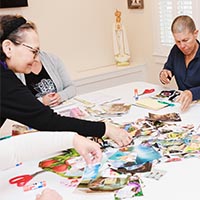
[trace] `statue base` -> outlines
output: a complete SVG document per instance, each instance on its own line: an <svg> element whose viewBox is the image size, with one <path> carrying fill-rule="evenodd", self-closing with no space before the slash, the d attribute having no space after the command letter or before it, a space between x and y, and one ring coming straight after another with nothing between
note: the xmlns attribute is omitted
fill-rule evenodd
<svg viewBox="0 0 200 200"><path fill-rule="evenodd" d="M125 62L117 62L116 65L119 66L127 66L131 64L127 61Z"/></svg>

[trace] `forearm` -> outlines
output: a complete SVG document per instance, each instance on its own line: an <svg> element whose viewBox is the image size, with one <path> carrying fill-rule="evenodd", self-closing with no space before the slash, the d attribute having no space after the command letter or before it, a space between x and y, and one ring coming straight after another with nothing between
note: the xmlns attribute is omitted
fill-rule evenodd
<svg viewBox="0 0 200 200"><path fill-rule="evenodd" d="M74 95L75 97L77 92L76 91L76 87L74 85L70 85L68 86L62 90L60 91L58 91L58 93L61 97L61 99L62 101L70 99L74 97Z"/></svg>
<svg viewBox="0 0 200 200"><path fill-rule="evenodd" d="M30 160L39 159L49 156L57 152L73 147L73 141L74 135L77 133L71 132L34 132L36 133L32 133L16 136L0 141L0 159L4 162L1 162L0 166L0 170L3 170L8 168L13 167L18 163L23 162Z"/></svg>
<svg viewBox="0 0 200 200"><path fill-rule="evenodd" d="M86 136L91 136L102 137L105 133L105 122L96 122L84 120L61 116L57 114L51 109L47 106L45 106L35 98L27 87L26 88L13 73L9 71L5 71L5 76L1 76L1 117L2 121L5 119L11 119L19 122L30 127L40 131L69 131L76 132L81 135ZM12 80L8 83L7 80ZM7 87L3 87L4 84Z"/></svg>

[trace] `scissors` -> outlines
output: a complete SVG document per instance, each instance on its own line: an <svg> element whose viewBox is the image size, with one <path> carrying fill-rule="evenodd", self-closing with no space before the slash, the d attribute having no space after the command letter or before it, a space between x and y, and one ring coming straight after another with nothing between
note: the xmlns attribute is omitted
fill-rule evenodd
<svg viewBox="0 0 200 200"><path fill-rule="evenodd" d="M138 94L138 96L142 96L141 95L153 93L155 90L154 88L150 89L146 89L140 94Z"/></svg>
<svg viewBox="0 0 200 200"><path fill-rule="evenodd" d="M13 178L12 177L9 181L10 184L15 184L19 187L22 187L23 186L32 179L33 179L33 177L43 172L46 172L43 170L41 171L39 171L33 174L29 175L28 174L17 176Z"/></svg>

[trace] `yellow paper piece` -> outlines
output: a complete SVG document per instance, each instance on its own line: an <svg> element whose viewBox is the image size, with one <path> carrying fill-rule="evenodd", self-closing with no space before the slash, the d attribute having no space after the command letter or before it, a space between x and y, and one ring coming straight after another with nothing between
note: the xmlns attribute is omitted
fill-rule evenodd
<svg viewBox="0 0 200 200"><path fill-rule="evenodd" d="M149 98L143 98L145 99L140 99L136 101L136 105L138 105L138 106L153 110L158 110L168 106L169 105L158 102L156 99Z"/></svg>

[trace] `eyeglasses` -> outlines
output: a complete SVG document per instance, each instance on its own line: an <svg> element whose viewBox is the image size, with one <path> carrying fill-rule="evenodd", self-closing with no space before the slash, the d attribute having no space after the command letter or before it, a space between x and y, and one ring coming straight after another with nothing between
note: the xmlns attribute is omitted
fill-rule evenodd
<svg viewBox="0 0 200 200"><path fill-rule="evenodd" d="M22 45L30 50L34 55L34 60L38 54L39 56L40 50L32 47L26 44L22 43L21 45Z"/></svg>

